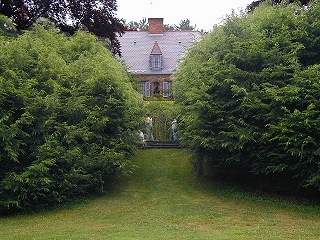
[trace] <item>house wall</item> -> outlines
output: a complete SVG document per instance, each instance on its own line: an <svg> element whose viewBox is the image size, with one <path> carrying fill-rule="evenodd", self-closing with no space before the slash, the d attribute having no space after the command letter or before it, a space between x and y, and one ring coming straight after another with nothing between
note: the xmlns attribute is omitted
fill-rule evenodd
<svg viewBox="0 0 320 240"><path fill-rule="evenodd" d="M201 33L197 31L164 31L163 24L163 18L148 18L149 27L149 31L126 31L125 34L118 38L121 45L122 55L120 59L125 61L125 63L129 71L135 76L137 83L137 88L142 95L147 96L161 95L164 97L172 97L170 89L172 89L172 80L171 75L178 66L179 62L192 44L201 40ZM159 62L158 55L161 57Z"/></svg>
<svg viewBox="0 0 320 240"><path fill-rule="evenodd" d="M151 96L152 96L164 93L163 92L163 82L168 81L166 82L170 82L171 80L171 75L134 75L138 82L139 80L140 82L149 81L150 83L150 88ZM156 88L158 85L158 89Z"/></svg>

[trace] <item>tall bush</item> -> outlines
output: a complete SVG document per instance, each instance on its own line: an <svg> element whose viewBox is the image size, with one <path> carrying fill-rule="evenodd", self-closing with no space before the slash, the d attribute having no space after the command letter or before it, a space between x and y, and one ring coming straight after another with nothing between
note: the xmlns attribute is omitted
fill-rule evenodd
<svg viewBox="0 0 320 240"><path fill-rule="evenodd" d="M319 128L320 109L319 94L319 63L317 51L318 41L314 34L320 30L319 19L311 18L320 12L320 5L316 1L308 8L301 8L296 5L272 7L264 6L245 16L230 15L221 26L217 27L199 44L188 53L175 77L174 86L176 99L185 114L182 119L182 141L194 151L201 171L204 163L210 166L216 174L239 176L243 178L258 177L279 185L292 186L297 189L306 188L320 189L319 139L320 135Z"/></svg>
<svg viewBox="0 0 320 240"><path fill-rule="evenodd" d="M71 38L58 33L56 29L46 25L42 26L38 25L31 31L25 32L22 36L0 45L0 164L0 211L4 212L44 206L60 203L80 195L103 192L110 178L120 176L125 173L124 166L128 163L127 158L135 149L136 132L141 114L141 99L131 85L127 72L106 47L90 34L79 32Z"/></svg>

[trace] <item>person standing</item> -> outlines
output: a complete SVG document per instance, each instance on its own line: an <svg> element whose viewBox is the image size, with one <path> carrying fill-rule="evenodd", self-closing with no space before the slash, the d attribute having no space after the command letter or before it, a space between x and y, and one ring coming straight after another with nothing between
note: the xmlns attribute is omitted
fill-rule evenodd
<svg viewBox="0 0 320 240"><path fill-rule="evenodd" d="M172 127L173 141L178 141L177 130L178 129L177 125L177 121L175 118L172 122Z"/></svg>
<svg viewBox="0 0 320 240"><path fill-rule="evenodd" d="M152 119L151 115L148 112L146 122L146 126L147 140L153 141L154 140L152 130L153 130Z"/></svg>

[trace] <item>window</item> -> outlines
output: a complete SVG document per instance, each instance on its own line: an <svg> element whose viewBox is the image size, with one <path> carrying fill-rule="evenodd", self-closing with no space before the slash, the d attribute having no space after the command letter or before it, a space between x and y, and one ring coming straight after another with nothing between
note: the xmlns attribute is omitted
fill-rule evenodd
<svg viewBox="0 0 320 240"><path fill-rule="evenodd" d="M162 68L162 55L158 54L154 54L150 55L150 69L153 70L161 70Z"/></svg>
<svg viewBox="0 0 320 240"><path fill-rule="evenodd" d="M138 87L139 93L143 95L143 96L150 97L150 82L148 81L144 81L142 82L138 82Z"/></svg>
<svg viewBox="0 0 320 240"><path fill-rule="evenodd" d="M163 84L163 97L172 97L171 88L171 81L164 81Z"/></svg>
<svg viewBox="0 0 320 240"><path fill-rule="evenodd" d="M163 68L162 59L162 54L161 50L157 41L156 40L152 48L151 52L149 56L150 69L153 70L161 70Z"/></svg>

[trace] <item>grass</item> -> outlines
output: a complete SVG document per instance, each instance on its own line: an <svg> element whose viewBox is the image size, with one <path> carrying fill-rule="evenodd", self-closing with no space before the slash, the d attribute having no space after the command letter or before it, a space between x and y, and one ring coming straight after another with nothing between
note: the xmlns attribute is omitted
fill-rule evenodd
<svg viewBox="0 0 320 240"><path fill-rule="evenodd" d="M88 199L76 204L44 212L10 217L0 218L0 240L15 239L96 239L166 239L193 239L289 239L320 239L320 206L305 206L287 202L279 202L266 198L252 197L246 194L230 188L225 188L217 184L207 182L193 174L188 151L181 149L152 149L148 150L140 150L133 160L137 168L132 175L126 179L122 180L119 186L107 195L93 199Z"/></svg>

